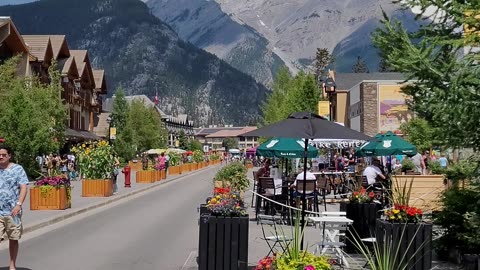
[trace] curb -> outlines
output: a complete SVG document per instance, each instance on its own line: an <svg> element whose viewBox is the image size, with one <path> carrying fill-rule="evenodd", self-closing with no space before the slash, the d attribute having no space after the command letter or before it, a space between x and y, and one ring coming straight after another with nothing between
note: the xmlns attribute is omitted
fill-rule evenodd
<svg viewBox="0 0 480 270"><path fill-rule="evenodd" d="M160 186L167 183L189 176L195 173L203 171L210 168L214 168L214 166L210 167L204 168L193 172L189 172L188 174L179 175L173 178L169 179L162 180L155 184L144 187L140 189L123 194L107 200L102 202L99 202L93 205L87 206L77 210L77 211L62 215L62 216L52 218L48 220L31 225L23 228L23 233L29 233L47 226L52 225L76 216L107 205L118 201L124 199Z"/></svg>

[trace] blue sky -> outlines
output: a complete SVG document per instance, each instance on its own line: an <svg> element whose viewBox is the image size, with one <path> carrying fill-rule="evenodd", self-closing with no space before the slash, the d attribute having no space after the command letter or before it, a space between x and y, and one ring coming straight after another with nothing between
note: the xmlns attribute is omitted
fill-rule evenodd
<svg viewBox="0 0 480 270"><path fill-rule="evenodd" d="M31 2L36 1L38 0L0 0L0 5L18 4L28 3Z"/></svg>

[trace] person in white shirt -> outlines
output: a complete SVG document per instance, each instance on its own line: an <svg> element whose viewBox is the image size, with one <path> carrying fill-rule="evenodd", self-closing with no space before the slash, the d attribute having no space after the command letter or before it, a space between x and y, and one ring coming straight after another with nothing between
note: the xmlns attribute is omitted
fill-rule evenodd
<svg viewBox="0 0 480 270"><path fill-rule="evenodd" d="M380 162L379 160L373 160L372 164L366 167L363 173L363 177L364 175L367 179L368 184L371 185L375 183L378 176L379 177L382 179L386 179L386 177L384 176L379 168Z"/></svg>
<svg viewBox="0 0 480 270"><path fill-rule="evenodd" d="M304 177L304 173L303 171L298 174L295 181L294 182L291 186L291 187L294 191L293 193L293 197L296 198L296 205L298 206L303 193L303 186L300 186L297 190L297 180L304 181L304 179L308 180L306 181L316 181L316 177L314 174L307 170L306 174L306 178L305 179ZM306 189L304 194L308 195L314 193L314 190ZM312 205L313 199L308 199L308 208L312 210Z"/></svg>

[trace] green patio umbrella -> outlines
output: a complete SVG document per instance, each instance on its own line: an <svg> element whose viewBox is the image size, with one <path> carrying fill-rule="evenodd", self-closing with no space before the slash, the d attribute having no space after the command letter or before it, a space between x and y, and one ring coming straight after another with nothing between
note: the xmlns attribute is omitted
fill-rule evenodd
<svg viewBox="0 0 480 270"><path fill-rule="evenodd" d="M384 134L378 134L371 140L366 143L362 146L356 149L356 156L382 156L403 155L414 156L417 152L416 147L393 133L389 131Z"/></svg>
<svg viewBox="0 0 480 270"><path fill-rule="evenodd" d="M305 149L305 142L303 139L285 138L273 138L258 146L256 150L256 155L259 156L269 157L288 158L304 158ZM308 144L307 155L308 158L314 158L318 156L318 150L314 147Z"/></svg>

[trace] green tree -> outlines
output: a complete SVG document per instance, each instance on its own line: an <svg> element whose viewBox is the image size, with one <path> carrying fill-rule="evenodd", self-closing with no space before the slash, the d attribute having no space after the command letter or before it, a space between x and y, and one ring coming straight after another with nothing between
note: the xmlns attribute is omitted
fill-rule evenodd
<svg viewBox="0 0 480 270"><path fill-rule="evenodd" d="M238 147L238 141L235 139L231 137L228 137L224 139L222 143L226 150L233 149L237 149Z"/></svg>
<svg viewBox="0 0 480 270"><path fill-rule="evenodd" d="M285 111L284 108L286 100L287 93L290 87L290 85L293 79L287 67L283 66L285 67L280 68L275 77L272 87L272 92L268 96L262 107L263 119L262 123L266 125L269 124L274 123L284 119L288 116L288 111Z"/></svg>
<svg viewBox="0 0 480 270"><path fill-rule="evenodd" d="M352 68L352 72L357 73L369 73L369 71L368 67L366 63L361 56L357 56L357 59Z"/></svg>
<svg viewBox="0 0 480 270"><path fill-rule="evenodd" d="M281 69L276 77L273 86L273 90L262 107L263 117L263 124L271 124L285 119L290 114L297 111L305 111L316 112L318 107L318 102L320 99L320 91L315 79L314 75L302 72L298 73L293 79L286 69Z"/></svg>
<svg viewBox="0 0 480 270"><path fill-rule="evenodd" d="M142 152L154 148L162 148L166 147L166 132L161 121L160 117L156 111L152 106L147 106L141 101L137 100L133 100L129 108L129 112L127 120L127 124L132 131L137 152Z"/></svg>
<svg viewBox="0 0 480 270"><path fill-rule="evenodd" d="M406 135L406 139L410 142L416 146L418 151L423 151L431 149L431 148L439 145L439 143L436 138L437 138L437 132L438 132L435 128L431 127L429 123L424 119L420 118L416 118L401 124L400 129L402 133Z"/></svg>
<svg viewBox="0 0 480 270"><path fill-rule="evenodd" d="M318 83L320 77L321 78L322 78L326 76L326 68L334 62L335 60L334 56L330 54L327 48L317 48L315 59L315 78Z"/></svg>
<svg viewBox="0 0 480 270"><path fill-rule="evenodd" d="M473 10L477 10L477 14L480 7L477 2L456 0L450 1L433 1L407 0L403 3L408 7L416 6L421 11L417 19L434 18L436 20L424 20L422 25L416 32L408 32L399 21L393 20L384 15L382 28L376 30L373 36L373 41L388 65L397 71L405 74L410 82L402 91L410 97L409 106L418 115L426 120L434 127L442 131L439 135L444 145L452 147L468 147L477 148L480 143L480 134L478 130L478 120L480 116L480 107L477 102L480 98L480 69L478 63L480 53L476 50L469 50L469 47L476 47L480 42L480 21L477 16L467 15ZM464 35L457 31L467 25L471 31ZM430 14L433 9L434 13Z"/></svg>
<svg viewBox="0 0 480 270"><path fill-rule="evenodd" d="M187 148L189 148L189 144L188 139L186 135L183 130L181 131L180 131L178 139L179 141L179 148L185 150L192 150Z"/></svg>
<svg viewBox="0 0 480 270"><path fill-rule="evenodd" d="M393 72L393 69L390 67L388 65L385 59L381 58L378 67L378 72L383 72L381 73L389 72Z"/></svg>
<svg viewBox="0 0 480 270"><path fill-rule="evenodd" d="M54 152L58 152L63 143L67 120L67 114L66 109L60 97L63 90L60 84L60 73L55 69L56 63L52 64L49 70L51 84L41 84L37 77L27 78L20 78L15 76L15 69L19 60L16 56L14 59L7 60L5 64L0 66L0 72L2 79L0 84L2 97L0 100L0 134L15 151L14 160L25 167L27 173L31 176L37 176L39 170L35 161L35 157L40 154L44 154Z"/></svg>
<svg viewBox="0 0 480 270"><path fill-rule="evenodd" d="M198 150L203 151L203 147L201 143L198 140L194 139L189 142L189 150L194 151Z"/></svg>
<svg viewBox="0 0 480 270"><path fill-rule="evenodd" d="M116 127L117 127L118 131L121 131L125 126L127 121L129 106L127 101L125 97L125 93L123 89L120 87L118 87L115 93L113 108L111 115L112 119L113 119L111 124Z"/></svg>

